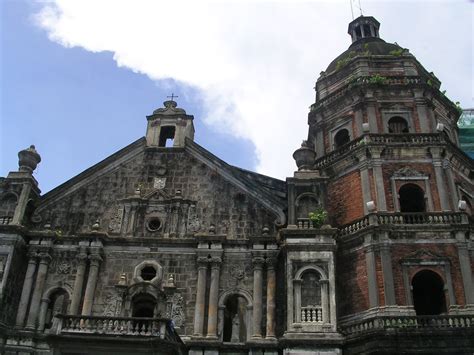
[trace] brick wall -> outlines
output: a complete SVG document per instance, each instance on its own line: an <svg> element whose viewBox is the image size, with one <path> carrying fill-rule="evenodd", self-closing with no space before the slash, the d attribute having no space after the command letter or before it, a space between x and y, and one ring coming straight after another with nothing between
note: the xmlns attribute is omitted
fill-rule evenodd
<svg viewBox="0 0 474 355"><path fill-rule="evenodd" d="M363 202L362 195L361 180L359 171L354 171L342 177L335 179L328 184L328 195L330 198L328 202L328 208L329 216L333 217L332 224L342 225L350 222L363 216Z"/></svg>
<svg viewBox="0 0 474 355"><path fill-rule="evenodd" d="M407 167L414 169L429 177L429 184L434 207L435 211L441 211L439 196L436 183L434 169L432 165L428 163L419 163L415 164L411 163L405 163L403 164L386 164L382 166L384 184L387 204L387 208L390 212L395 210L393 199L393 194L398 197L398 191L392 191L391 178L394 172L402 168ZM424 180L413 180L407 182L418 184L424 191L425 189ZM397 189L406 182L401 180L397 180ZM426 197L426 190L425 195Z"/></svg>
<svg viewBox="0 0 474 355"><path fill-rule="evenodd" d="M368 287L367 274L365 254L364 250L360 249L356 251L337 255L337 295L338 317L344 316L360 312L368 309L369 305Z"/></svg>
<svg viewBox="0 0 474 355"><path fill-rule="evenodd" d="M406 305L405 288L403 284L403 276L401 262L403 259L411 255L416 251L425 250L438 256L449 260L452 280L455 298L455 303L451 300L447 300L447 305L454 304L465 305L465 300L462 279L457 251L457 247L453 244L409 244L392 246L391 252L395 291L397 304L402 305ZM408 273L411 282L412 277L419 271L423 269L429 269L438 273L446 283L445 270L442 265L437 266L410 266ZM421 258L432 260L432 257L425 257Z"/></svg>

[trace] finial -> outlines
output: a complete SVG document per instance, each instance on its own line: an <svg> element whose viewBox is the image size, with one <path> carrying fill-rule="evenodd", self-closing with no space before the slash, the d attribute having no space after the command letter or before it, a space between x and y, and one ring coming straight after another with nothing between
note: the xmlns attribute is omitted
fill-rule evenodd
<svg viewBox="0 0 474 355"><path fill-rule="evenodd" d="M18 153L19 161L19 171L22 172L27 172L31 174L36 168L38 164L41 160L40 156L36 150L34 145L30 145L30 147L21 151Z"/></svg>
<svg viewBox="0 0 474 355"><path fill-rule="evenodd" d="M92 230L96 231L99 230L100 226L100 223L98 219L97 219L93 225L92 226Z"/></svg>

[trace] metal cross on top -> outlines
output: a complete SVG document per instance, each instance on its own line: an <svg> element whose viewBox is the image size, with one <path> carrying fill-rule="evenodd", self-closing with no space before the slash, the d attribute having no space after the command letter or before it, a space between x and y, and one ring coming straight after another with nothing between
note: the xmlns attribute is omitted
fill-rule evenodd
<svg viewBox="0 0 474 355"><path fill-rule="evenodd" d="M171 101L174 101L174 98L178 98L180 96L175 96L173 92L171 95L172 96L168 96L166 97L171 99Z"/></svg>

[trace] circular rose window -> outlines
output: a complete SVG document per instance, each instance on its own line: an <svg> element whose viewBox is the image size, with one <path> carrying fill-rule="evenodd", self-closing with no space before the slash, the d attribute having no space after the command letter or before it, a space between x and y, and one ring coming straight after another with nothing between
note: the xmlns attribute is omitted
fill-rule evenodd
<svg viewBox="0 0 474 355"><path fill-rule="evenodd" d="M152 218L148 220L147 225L148 230L152 232L158 231L161 227L161 220L158 218Z"/></svg>

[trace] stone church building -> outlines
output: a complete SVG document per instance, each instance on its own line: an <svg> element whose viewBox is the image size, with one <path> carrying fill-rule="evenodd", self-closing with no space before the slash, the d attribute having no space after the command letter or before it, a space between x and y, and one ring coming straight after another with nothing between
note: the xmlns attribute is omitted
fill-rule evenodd
<svg viewBox="0 0 474 355"><path fill-rule="evenodd" d="M474 163L458 146L457 122L461 110L440 91L440 80L426 70L408 50L379 38L379 23L374 17L362 16L348 24L352 44L322 72L316 83L316 96L308 115L308 135L293 155L298 170L284 181L228 165L194 141L193 117L171 99L147 117L146 135L42 196L33 172L41 159L34 146L19 152L19 169L0 179L0 349L3 354L176 354L206 355L227 354L291 355L316 354L472 354L474 350L474 296L473 279L474 251L472 207L474 203Z"/></svg>

